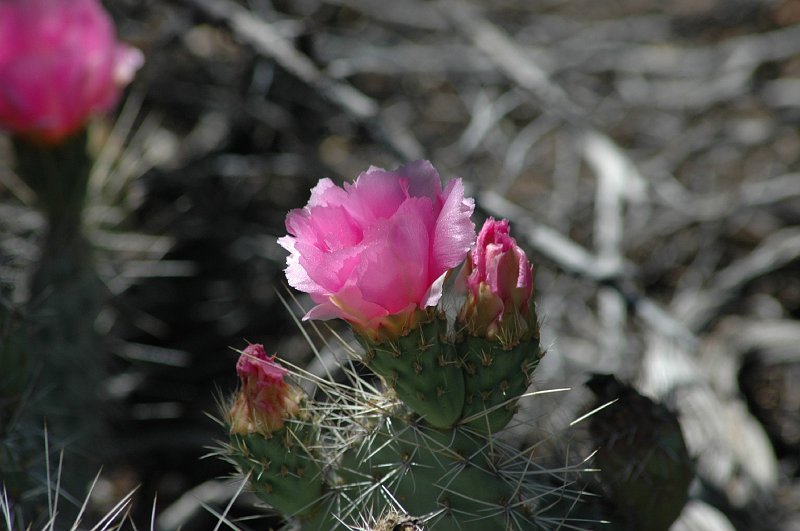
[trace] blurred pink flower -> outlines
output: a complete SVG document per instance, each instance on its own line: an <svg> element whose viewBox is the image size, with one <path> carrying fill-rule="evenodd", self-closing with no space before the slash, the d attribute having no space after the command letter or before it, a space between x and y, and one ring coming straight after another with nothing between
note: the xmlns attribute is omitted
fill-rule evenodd
<svg viewBox="0 0 800 531"><path fill-rule="evenodd" d="M493 337L504 331L509 332L516 340L520 334L528 331L529 327L530 307L533 290L533 280L532 267L525 253L517 244L515 239L509 235L509 220L497 221L489 217L484 224L478 236L476 245L470 254L461 275L461 282L466 284L468 299L461 313L461 318L475 334Z"/></svg>
<svg viewBox="0 0 800 531"><path fill-rule="evenodd" d="M438 173L429 161L415 161L392 171L372 167L360 175L354 183L338 187L329 179L322 179L313 189L307 207L290 211L285 222L289 235L279 239L279 244L289 251L286 273L290 285L309 294L317 304L304 318L309 319L344 318L361 333L376 339L382 327L394 334L400 333L410 325L417 310L436 305L440 299L445 273L462 262L475 240L474 226L470 219L474 206L473 200L465 197L461 179L450 180L443 191Z"/></svg>
<svg viewBox="0 0 800 531"><path fill-rule="evenodd" d="M282 428L285 420L299 413L303 391L286 381L287 370L275 362L275 357L267 355L262 344L252 344L244 349L236 365L237 373L241 380L241 390L236 397L229 413L231 432L244 435L255 432L266 434L272 433Z"/></svg>
<svg viewBox="0 0 800 531"><path fill-rule="evenodd" d="M26 138L47 144L56 144L82 127L91 114L107 111L117 102L122 88L130 82L144 60L140 50L116 42L114 23L97 0L0 0L0 127Z"/></svg>

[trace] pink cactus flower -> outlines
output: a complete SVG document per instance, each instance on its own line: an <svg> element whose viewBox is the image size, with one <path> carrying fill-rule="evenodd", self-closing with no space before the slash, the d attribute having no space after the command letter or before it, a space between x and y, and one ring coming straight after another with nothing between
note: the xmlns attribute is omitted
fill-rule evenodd
<svg viewBox="0 0 800 531"><path fill-rule="evenodd" d="M275 357L267 355L262 344L250 344L242 353L237 363L236 369L241 381L241 390L237 395L229 413L231 433L244 435L252 433L270 434L282 428L285 420L299 414L303 391L286 381L288 371L275 362Z"/></svg>
<svg viewBox="0 0 800 531"><path fill-rule="evenodd" d="M460 283L467 289L467 300L461 312L461 320L466 323L472 333L489 337L499 336L513 342L532 329L530 320L536 313L531 311L533 287L533 276L532 267L525 253L510 235L508 220L497 221L489 217L484 224L478 236L477 242L462 270Z"/></svg>
<svg viewBox="0 0 800 531"><path fill-rule="evenodd" d="M0 5L0 127L26 138L44 144L56 144L80 129L91 114L107 111L117 102L122 88L130 82L144 60L140 50L116 42L114 23L97 0L1 0Z"/></svg>
<svg viewBox="0 0 800 531"><path fill-rule="evenodd" d="M415 161L392 171L372 167L360 175L354 183L338 187L329 179L322 179L314 188L306 208L290 211L285 222L289 235L277 240L289 252L286 273L290 285L309 294L317 305L306 314L305 319L344 318L360 333L372 339L380 337L388 330L390 335L402 333L411 325L417 311L436 305L440 298L445 274L463 261L475 238L474 226L470 219L474 206L473 200L465 197L461 179L450 180L442 191L439 173L429 161Z"/></svg>

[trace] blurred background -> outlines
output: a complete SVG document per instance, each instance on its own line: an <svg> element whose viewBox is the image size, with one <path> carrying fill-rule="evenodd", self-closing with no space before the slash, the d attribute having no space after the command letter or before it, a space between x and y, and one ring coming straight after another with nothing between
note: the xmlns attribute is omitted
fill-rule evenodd
<svg viewBox="0 0 800 531"><path fill-rule="evenodd" d="M304 206L317 179L351 180L371 165L392 168L410 159L429 158L445 178L464 177L482 216L509 217L513 233L535 260L537 300L547 354L535 377L537 390L570 387L574 390L529 400L521 414L530 421L510 435L522 444L553 436L567 444L581 435L568 425L586 411L590 395L582 387L590 372L613 373L677 411L700 477L679 529L800 530L800 167L800 0L516 0L387 2L379 0L116 0L104 3L117 23L120 38L142 49L147 59L115 116L91 129L99 155L92 177L87 222L109 301L96 324L107 353L109 372L104 391L114 408L109 434L112 448L92 503L108 508L133 488L132 520L145 529L154 517L156 529L211 529L224 507L240 485L224 480L232 468L216 458L201 459L225 432L208 415L218 416L218 399L234 390L236 350L256 341L291 362L322 374L334 351L317 358L292 317L303 314L292 302L286 308L285 253L277 244L287 210ZM0 276L13 287L12 300L21 304L43 224L30 192L14 174L8 139L0 137Z"/></svg>

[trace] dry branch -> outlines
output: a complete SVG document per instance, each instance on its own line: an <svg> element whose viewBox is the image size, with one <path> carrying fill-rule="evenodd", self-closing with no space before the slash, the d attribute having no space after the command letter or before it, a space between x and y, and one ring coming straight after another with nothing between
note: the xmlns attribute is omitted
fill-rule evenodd
<svg viewBox="0 0 800 531"><path fill-rule="evenodd" d="M381 113L380 106L372 99L348 84L331 78L319 69L310 58L298 50L270 24L231 0L184 0L210 17L223 21L239 39L253 47L256 52L272 59L298 79L316 91L324 98L338 107L354 120L365 125L376 140L384 144L401 160L412 160L422 158L425 151L412 135Z"/></svg>
<svg viewBox="0 0 800 531"><path fill-rule="evenodd" d="M628 306L646 323L655 331L690 348L696 345L697 339L687 327L635 288L629 278L635 270L635 266L626 262L609 265L578 244L556 231L537 222L522 208L514 204L492 191L478 192L479 206L491 214L511 220L515 225L515 231L523 233L526 243L538 252L554 262L559 268L595 281L600 285L612 286L622 297Z"/></svg>
<svg viewBox="0 0 800 531"><path fill-rule="evenodd" d="M700 331L712 320L717 317L722 306L729 301L741 289L748 283L757 278L797 260L800 259L800 228L785 228L773 234L749 254L717 272L709 287L700 292L682 293L677 295L673 304L674 311L679 315L684 315L683 319L692 330Z"/></svg>

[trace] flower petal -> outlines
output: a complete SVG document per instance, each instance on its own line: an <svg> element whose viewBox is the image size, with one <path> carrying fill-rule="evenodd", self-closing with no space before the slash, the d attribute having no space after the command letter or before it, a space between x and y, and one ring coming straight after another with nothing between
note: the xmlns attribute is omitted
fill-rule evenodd
<svg viewBox="0 0 800 531"><path fill-rule="evenodd" d="M364 226L368 226L377 220L390 218L408 197L405 187L393 172L389 172L380 168L370 167L367 171L362 173L352 185L344 185L349 194L348 211Z"/></svg>
<svg viewBox="0 0 800 531"><path fill-rule="evenodd" d="M475 242L475 227L471 219L474 208L474 200L470 198L465 198L463 184L460 179L452 179L448 184L444 192L444 202L436 223L433 241L431 267L437 277L443 272L460 264Z"/></svg>
<svg viewBox="0 0 800 531"><path fill-rule="evenodd" d="M429 161L425 160L417 160L400 167L393 172L408 182L408 195L416 197L427 197L434 199L441 197L441 179L439 173Z"/></svg>
<svg viewBox="0 0 800 531"><path fill-rule="evenodd" d="M425 223L426 219L431 217L431 201L426 198L409 198L391 219L377 224L372 229L361 256L361 263L358 268L359 286L364 295L365 299L379 304L390 313L400 312L411 302L420 304L432 281L428 274L428 258L430 246L429 230Z"/></svg>

